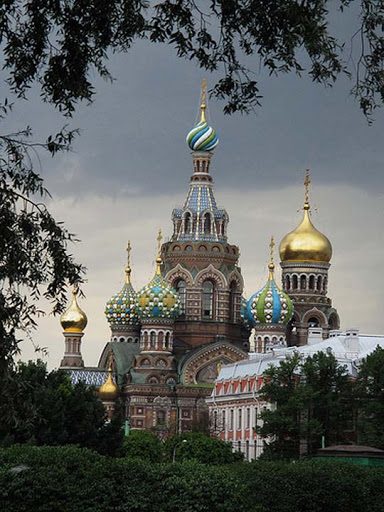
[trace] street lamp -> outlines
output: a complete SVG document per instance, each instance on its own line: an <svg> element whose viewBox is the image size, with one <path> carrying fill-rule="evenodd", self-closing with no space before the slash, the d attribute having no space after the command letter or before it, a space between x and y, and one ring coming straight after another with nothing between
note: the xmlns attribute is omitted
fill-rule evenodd
<svg viewBox="0 0 384 512"><path fill-rule="evenodd" d="M187 440L183 439L185 440L180 441L174 446L172 458L172 462L175 463L176 459L176 451L179 446L184 443L187 443Z"/></svg>

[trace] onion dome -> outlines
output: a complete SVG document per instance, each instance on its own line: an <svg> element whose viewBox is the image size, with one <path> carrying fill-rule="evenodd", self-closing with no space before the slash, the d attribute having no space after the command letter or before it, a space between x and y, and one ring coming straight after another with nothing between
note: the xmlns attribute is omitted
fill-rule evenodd
<svg viewBox="0 0 384 512"><path fill-rule="evenodd" d="M205 114L206 106L206 82L204 78L202 82L201 99L201 116L200 121L187 135L186 140L189 147L192 151L212 151L218 144L219 140L215 130L206 122Z"/></svg>
<svg viewBox="0 0 384 512"><path fill-rule="evenodd" d="M177 317L180 313L181 303L179 295L166 281L162 276L161 269L162 260L160 256L160 252L162 235L160 229L158 240L158 256L156 260L157 266L155 275L150 282L139 291L137 295L137 299L139 304L139 308L138 312L141 319L147 318L166 318L168 319Z"/></svg>
<svg viewBox="0 0 384 512"><path fill-rule="evenodd" d="M88 321L86 315L82 309L78 305L76 297L78 293L78 287L75 287L72 292L72 302L68 309L61 315L60 322L65 332L70 333L82 333L86 326Z"/></svg>
<svg viewBox="0 0 384 512"><path fill-rule="evenodd" d="M109 355L108 375L106 380L99 389L99 398L103 401L115 401L119 394L119 389L117 385L113 380L112 375L112 350L110 350Z"/></svg>
<svg viewBox="0 0 384 512"><path fill-rule="evenodd" d="M250 329L254 326L254 322L249 310L248 309L248 303L247 299L244 298L246 297L242 297L241 300L240 315L243 325Z"/></svg>
<svg viewBox="0 0 384 512"><path fill-rule="evenodd" d="M138 309L138 305L135 291L130 280L131 271L130 262L130 255L131 247L130 242L128 242L127 251L128 256L127 259L127 266L125 270L126 276L126 281L121 291L112 297L106 304L105 314L110 325L130 326L139 324Z"/></svg>
<svg viewBox="0 0 384 512"><path fill-rule="evenodd" d="M288 295L281 290L276 284L274 278L273 248L274 244L273 237L271 237L271 242L270 246L271 250L271 260L269 266L269 278L267 284L260 290L252 296L248 303L248 310L252 316L254 324L286 324L291 320L293 313L293 305L291 300Z"/></svg>
<svg viewBox="0 0 384 512"><path fill-rule="evenodd" d="M305 203L303 208L304 212L303 219L296 229L287 234L280 243L280 257L282 262L299 261L329 263L332 256L332 246L328 238L314 227L309 216L310 205L308 199L308 190L310 182L309 171L308 168L305 183L306 190L305 193Z"/></svg>

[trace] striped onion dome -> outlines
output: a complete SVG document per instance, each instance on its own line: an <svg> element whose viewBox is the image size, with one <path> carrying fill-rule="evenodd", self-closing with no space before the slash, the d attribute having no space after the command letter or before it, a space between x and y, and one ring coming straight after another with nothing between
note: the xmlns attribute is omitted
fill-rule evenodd
<svg viewBox="0 0 384 512"><path fill-rule="evenodd" d="M219 140L215 130L205 121L203 121L193 128L187 135L186 140L188 145L191 150L196 151L210 151L214 149L218 144Z"/></svg>
<svg viewBox="0 0 384 512"><path fill-rule="evenodd" d="M246 298L242 296L241 302L240 315L243 325L250 329L254 326L254 322L252 316L248 310L248 302Z"/></svg>
<svg viewBox="0 0 384 512"><path fill-rule="evenodd" d="M201 89L201 103L200 107L201 113L200 121L187 135L186 140L189 147L192 151L212 151L218 144L219 140L215 130L208 124L205 117L206 103L206 87L207 87L205 79L203 79Z"/></svg>
<svg viewBox="0 0 384 512"><path fill-rule="evenodd" d="M251 316L254 325L259 324L286 324L291 320L293 313L293 305L291 300L288 295L278 288L275 282L273 273L274 265L270 263L269 267L270 273L268 281L264 287L252 296L248 303L247 312Z"/></svg>

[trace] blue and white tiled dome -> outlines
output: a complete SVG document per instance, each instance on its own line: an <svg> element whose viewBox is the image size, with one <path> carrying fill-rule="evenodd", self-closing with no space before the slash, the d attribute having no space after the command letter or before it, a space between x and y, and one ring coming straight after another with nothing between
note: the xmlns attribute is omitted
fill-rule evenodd
<svg viewBox="0 0 384 512"><path fill-rule="evenodd" d="M133 326L139 324L138 305L136 293L130 283L126 283L120 292L113 296L106 304L105 313L109 324L122 326L127 325Z"/></svg>
<svg viewBox="0 0 384 512"><path fill-rule="evenodd" d="M279 289L274 280L273 273L274 264L269 264L270 274L267 284L250 298L247 308L247 313L253 321L253 325L260 324L286 324L291 320L293 313L293 305L291 300L287 294L280 289Z"/></svg>
<svg viewBox="0 0 384 512"><path fill-rule="evenodd" d="M178 293L166 282L161 273L160 264L161 266L161 259L157 258L157 268L156 273L152 280L138 292L137 297L139 308L138 312L141 319L158 318L164 318L169 319L177 317L179 315L181 307L181 301Z"/></svg>
<svg viewBox="0 0 384 512"><path fill-rule="evenodd" d="M253 318L248 309L248 303L247 299L244 298L246 297L242 297L241 302L240 315L242 322L245 326L246 327L250 329L254 326L254 323Z"/></svg>

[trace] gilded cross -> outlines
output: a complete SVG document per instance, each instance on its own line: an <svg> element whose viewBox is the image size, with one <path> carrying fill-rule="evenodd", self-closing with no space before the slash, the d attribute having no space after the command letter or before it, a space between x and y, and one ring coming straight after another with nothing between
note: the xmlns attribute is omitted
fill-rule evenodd
<svg viewBox="0 0 384 512"><path fill-rule="evenodd" d="M162 235L162 231L160 227L158 237L157 236L158 247L158 258L160 255L161 249Z"/></svg>
<svg viewBox="0 0 384 512"><path fill-rule="evenodd" d="M273 235L271 235L270 248L270 263L274 264L273 263L274 249L275 244Z"/></svg>
<svg viewBox="0 0 384 512"><path fill-rule="evenodd" d="M130 264L130 257L131 247L130 240L128 240L127 249L126 247L127 255L127 265L129 268Z"/></svg>
<svg viewBox="0 0 384 512"><path fill-rule="evenodd" d="M308 167L306 170L306 177L304 182L305 188L305 203L308 203L309 201L309 186L311 182L310 177L310 170Z"/></svg>
<svg viewBox="0 0 384 512"><path fill-rule="evenodd" d="M201 117L200 122L205 122L206 118L205 120L206 99L206 92L207 84L205 78L202 79L201 92L201 107L200 105L201 111Z"/></svg>

